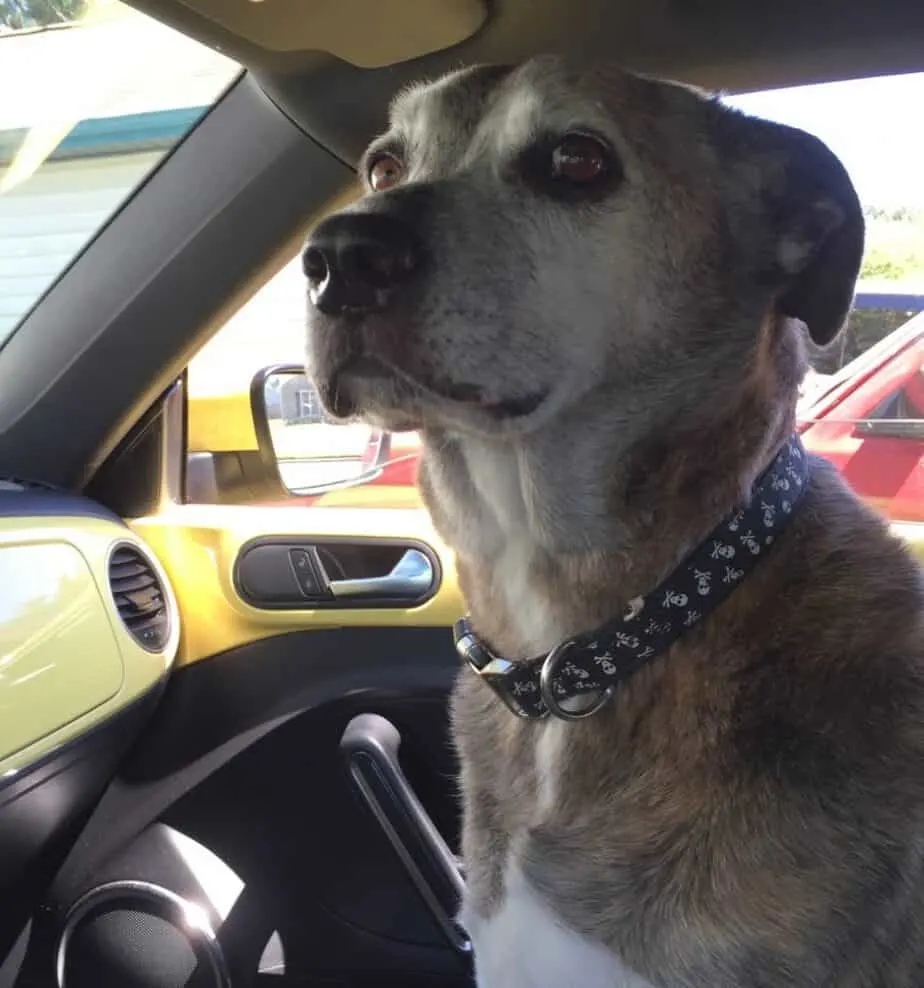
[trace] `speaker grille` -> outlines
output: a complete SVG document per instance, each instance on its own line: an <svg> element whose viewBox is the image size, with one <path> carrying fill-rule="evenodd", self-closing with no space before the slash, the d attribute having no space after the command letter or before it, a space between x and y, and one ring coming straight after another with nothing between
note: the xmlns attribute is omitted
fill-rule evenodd
<svg viewBox="0 0 924 988"><path fill-rule="evenodd" d="M91 890L69 912L58 946L56 963L59 988L230 988L230 979L218 941L206 921L190 922L192 906L174 892L146 882L117 881Z"/></svg>

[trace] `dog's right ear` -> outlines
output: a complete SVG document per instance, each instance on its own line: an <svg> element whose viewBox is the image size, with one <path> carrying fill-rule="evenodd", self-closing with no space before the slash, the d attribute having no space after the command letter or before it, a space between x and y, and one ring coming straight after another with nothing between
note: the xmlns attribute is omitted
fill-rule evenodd
<svg viewBox="0 0 924 988"><path fill-rule="evenodd" d="M726 118L723 133L726 140L734 134L734 158L757 200L758 223L770 240L764 244L758 276L774 290L776 311L804 322L814 343L823 346L831 342L843 328L850 312L863 257L865 225L861 206L851 180L842 163L821 140L799 129L747 117L733 111L734 123Z"/></svg>

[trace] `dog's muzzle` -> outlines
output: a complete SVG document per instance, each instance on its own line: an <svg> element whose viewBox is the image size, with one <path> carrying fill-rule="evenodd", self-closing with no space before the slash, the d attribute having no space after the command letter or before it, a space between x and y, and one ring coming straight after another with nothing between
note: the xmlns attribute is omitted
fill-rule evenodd
<svg viewBox="0 0 924 988"><path fill-rule="evenodd" d="M420 246L410 226L402 219L386 213L348 213L331 216L318 225L305 247L302 257L311 303L323 313L334 316L350 313L377 312L387 308L396 290L413 278L420 268L421 256Z"/></svg>

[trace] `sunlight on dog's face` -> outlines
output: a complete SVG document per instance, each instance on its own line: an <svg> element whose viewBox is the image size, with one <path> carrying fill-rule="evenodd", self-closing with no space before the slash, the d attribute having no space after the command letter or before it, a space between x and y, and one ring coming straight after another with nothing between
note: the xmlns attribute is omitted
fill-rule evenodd
<svg viewBox="0 0 924 988"><path fill-rule="evenodd" d="M777 151L762 129L755 137L760 157L735 151L754 129L774 126L747 120L684 87L641 79L607 66L586 68L547 56L518 67L477 67L410 90L394 101L389 132L373 142L360 165L369 194L316 228L303 256L309 287L308 369L328 410L338 417L357 416L394 430L434 426L493 435L528 432L592 395L639 407L668 400L679 374L687 383L742 370L755 339L727 327L758 323L791 277L804 270L829 232L843 223L842 205L817 182L788 210L778 208L779 197L789 196L790 149Z"/></svg>

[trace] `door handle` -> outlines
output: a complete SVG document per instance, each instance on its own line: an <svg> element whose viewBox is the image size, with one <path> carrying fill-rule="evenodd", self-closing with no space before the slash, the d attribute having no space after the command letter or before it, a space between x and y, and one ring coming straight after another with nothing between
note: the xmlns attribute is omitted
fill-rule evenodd
<svg viewBox="0 0 924 988"><path fill-rule="evenodd" d="M427 593L434 581L434 570L430 559L422 552L416 549L408 549L387 575L376 577L365 577L349 579L329 580L327 585L330 593L337 600L367 597L377 598L417 600Z"/></svg>
<svg viewBox="0 0 924 988"><path fill-rule="evenodd" d="M353 783L392 846L412 882L450 944L464 955L472 950L469 937L456 918L465 892L465 881L460 861L448 846L404 774L399 759L402 737L395 725L380 715L368 713L355 716L348 724L340 740L340 747Z"/></svg>
<svg viewBox="0 0 924 988"><path fill-rule="evenodd" d="M263 609L324 609L407 608L419 606L433 597L440 587L442 572L439 557L424 542L370 537L297 537L273 535L258 537L242 546L235 563L233 575L235 588L242 600L251 606Z"/></svg>

